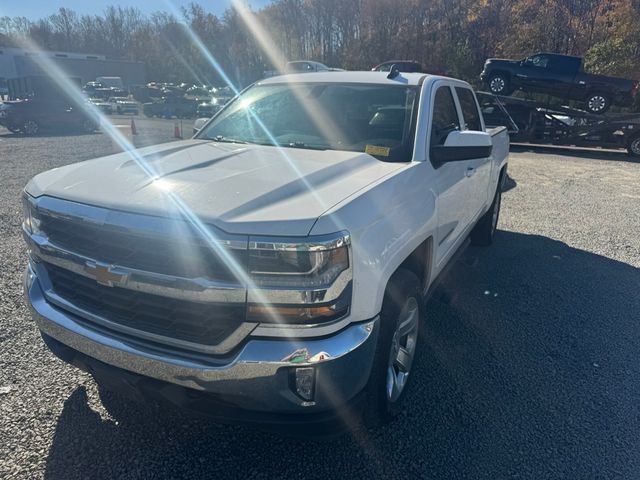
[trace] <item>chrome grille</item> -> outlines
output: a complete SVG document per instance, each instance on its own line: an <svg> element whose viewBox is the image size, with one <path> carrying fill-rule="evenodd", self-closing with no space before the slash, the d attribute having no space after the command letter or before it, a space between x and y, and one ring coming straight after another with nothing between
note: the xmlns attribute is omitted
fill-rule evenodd
<svg viewBox="0 0 640 480"><path fill-rule="evenodd" d="M247 261L247 237L231 236L207 226L216 245L208 245L186 222L109 210L46 197L29 200L38 232L25 233L38 267L43 289L49 301L100 326L156 343L205 353L226 354L253 330L255 323L245 322L246 287L237 280L228 264L244 269ZM101 283L96 274L96 264L113 272L122 281Z"/></svg>
<svg viewBox="0 0 640 480"><path fill-rule="evenodd" d="M235 281L233 273L210 246L197 239L197 234L183 222L174 222L178 226L172 234L165 230L157 233L140 232L117 225L97 224L67 217L56 215L46 211L39 212L40 229L51 243L64 248L69 251L106 263L124 266L145 271L188 278L203 277L225 281ZM244 266L246 259L246 250L228 249L229 255L240 265Z"/></svg>
<svg viewBox="0 0 640 480"><path fill-rule="evenodd" d="M52 289L55 294L83 311L123 326L161 336L201 345L217 345L235 331L242 322L244 315L244 304L214 304L179 300L120 288L100 285L93 280L56 266L46 264L46 269Z"/></svg>

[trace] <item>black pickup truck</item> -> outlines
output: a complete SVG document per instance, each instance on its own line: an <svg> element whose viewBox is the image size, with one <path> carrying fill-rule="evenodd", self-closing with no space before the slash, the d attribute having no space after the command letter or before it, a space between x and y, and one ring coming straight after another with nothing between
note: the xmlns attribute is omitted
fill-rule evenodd
<svg viewBox="0 0 640 480"><path fill-rule="evenodd" d="M611 105L630 106L639 88L638 82L630 80L587 73L582 70L582 59L578 57L549 53L537 53L522 60L488 59L479 78L487 85L492 93L500 95L509 95L518 88L528 92L543 93L566 99L582 101L589 112L598 114L606 112Z"/></svg>

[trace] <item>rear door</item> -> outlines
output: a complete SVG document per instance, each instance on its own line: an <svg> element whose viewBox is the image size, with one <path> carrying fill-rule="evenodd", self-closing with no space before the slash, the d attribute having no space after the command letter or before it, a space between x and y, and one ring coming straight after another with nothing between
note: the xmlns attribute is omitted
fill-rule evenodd
<svg viewBox="0 0 640 480"><path fill-rule="evenodd" d="M467 177L466 181L470 183L471 194L468 198L467 210L468 216L466 221L473 222L483 210L486 204L491 172L491 164L490 157L485 157L471 160L464 162L466 165L465 173ZM460 86L456 86L454 89L460 109L461 126L461 130L484 131L484 127L478 105L475 96L470 88Z"/></svg>
<svg viewBox="0 0 640 480"><path fill-rule="evenodd" d="M437 209L436 260L439 268L448 258L458 244L466 228L467 222L467 206L470 202L469 197L473 195L471 184L468 180L466 171L469 166L467 161L445 163L441 165L432 165L436 168L435 175L435 188L437 196ZM429 147L436 145L443 145L448 135L451 131L462 129L458 111L451 86L446 82L436 82L431 98L432 107L431 112Z"/></svg>

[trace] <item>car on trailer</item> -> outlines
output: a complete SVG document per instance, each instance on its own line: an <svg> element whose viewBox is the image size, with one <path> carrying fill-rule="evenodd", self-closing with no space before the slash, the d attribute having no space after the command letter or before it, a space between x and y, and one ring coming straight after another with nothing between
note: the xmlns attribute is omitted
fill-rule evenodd
<svg viewBox="0 0 640 480"><path fill-rule="evenodd" d="M545 144L603 148L626 149L630 156L640 157L640 113L622 114L608 113L604 115L598 115L574 108L562 106L553 106L546 103L527 100L515 97L499 96L486 92L476 92L477 97L480 103L486 124L491 127L505 126L509 129L511 142L523 142L535 144Z"/></svg>
<svg viewBox="0 0 640 480"><path fill-rule="evenodd" d="M486 61L479 78L488 86L491 93L508 96L514 91L519 89L527 92L547 94L569 100L581 101L590 113L603 114L613 105L627 107L632 105L639 88L639 83L633 80L588 73L584 71L582 58L573 56L550 53L538 53L521 60L512 60L491 58Z"/></svg>

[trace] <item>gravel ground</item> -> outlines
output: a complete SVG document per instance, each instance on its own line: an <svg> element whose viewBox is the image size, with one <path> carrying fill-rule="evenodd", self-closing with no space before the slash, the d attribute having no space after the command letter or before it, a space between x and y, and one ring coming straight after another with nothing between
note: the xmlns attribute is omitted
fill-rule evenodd
<svg viewBox="0 0 640 480"><path fill-rule="evenodd" d="M361 433L324 441L304 441L238 427L222 426L110 397L102 399L89 376L58 361L45 349L23 303L20 282L26 254L19 230L21 211L18 194L30 177L42 170L112 152L116 147L105 134L20 138L0 129L0 365L0 478L371 478L524 478L601 479L640 478L640 329L637 322L640 317L640 163L631 163L623 154L562 149L519 149L512 154L498 235L490 249L469 248L428 303L428 332L403 414L392 425L372 433ZM139 120L136 145L171 140L172 122ZM129 119L119 119L125 134Z"/></svg>

